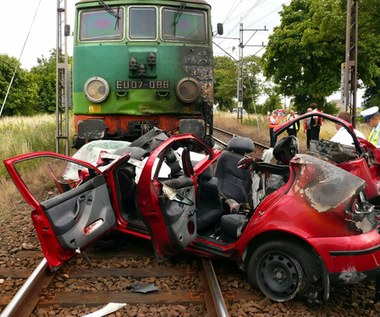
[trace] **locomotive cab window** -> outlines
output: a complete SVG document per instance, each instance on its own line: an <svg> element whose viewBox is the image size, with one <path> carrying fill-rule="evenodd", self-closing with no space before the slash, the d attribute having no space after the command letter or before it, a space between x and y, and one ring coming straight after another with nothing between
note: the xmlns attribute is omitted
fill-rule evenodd
<svg viewBox="0 0 380 317"><path fill-rule="evenodd" d="M156 15L156 8L152 7L131 7L129 10L129 38L131 39L148 40L152 40L156 39L157 20Z"/></svg>
<svg viewBox="0 0 380 317"><path fill-rule="evenodd" d="M171 9L165 8L162 12L162 39L167 40L183 41L203 43L207 41L207 37L206 16L204 12L185 10L179 8L178 10Z"/></svg>
<svg viewBox="0 0 380 317"><path fill-rule="evenodd" d="M102 9L100 10L85 10L81 11L80 16L79 41L89 41L112 40L120 40L123 38L124 22L124 10L121 8L115 8L108 11Z"/></svg>

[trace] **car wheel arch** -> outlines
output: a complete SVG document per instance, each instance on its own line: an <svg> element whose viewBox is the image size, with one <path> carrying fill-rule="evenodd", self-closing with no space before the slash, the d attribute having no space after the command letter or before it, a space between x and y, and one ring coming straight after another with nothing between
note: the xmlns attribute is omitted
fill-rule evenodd
<svg viewBox="0 0 380 317"><path fill-rule="evenodd" d="M250 268L252 258L256 250L260 250L263 245L267 245L271 243L277 243L292 246L296 249L300 250L309 255L308 261L317 266L315 267L304 268L301 264L303 273L307 279L304 286L309 286L313 284L310 290L302 289L301 292L296 295L302 294L313 301L313 299L317 300L317 296L316 293L322 293L325 286L324 284L320 290L320 285L326 283L319 283L328 279L324 264L322 259L311 245L301 238L285 232L276 232L272 231L270 232L265 232L251 240L244 253L243 265L243 269L247 275L248 279L254 287L259 289L257 283L252 282L252 268ZM298 261L295 261L296 266L298 267ZM302 258L299 262L303 262ZM314 290L318 287L318 291Z"/></svg>

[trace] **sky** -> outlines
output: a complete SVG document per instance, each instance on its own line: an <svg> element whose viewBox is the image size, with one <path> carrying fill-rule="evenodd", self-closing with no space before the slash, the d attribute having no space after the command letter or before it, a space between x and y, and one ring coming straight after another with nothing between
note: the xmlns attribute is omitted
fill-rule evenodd
<svg viewBox="0 0 380 317"><path fill-rule="evenodd" d="M28 69L37 65L37 57L50 57L50 50L56 47L57 19L57 5L64 6L64 0L17 0L17 2L11 1L2 1L0 8L0 54L7 54L13 57L20 58L21 68ZM212 21L213 29L216 30L217 23L224 23L224 29L223 38L215 38L214 55L221 55L229 54L238 60L239 54L239 24L243 22L243 28L248 30L243 32L243 41L246 46L243 51L245 55L262 54L263 48L249 46L266 44L269 34L273 31L273 27L280 23L278 12L283 4L291 1L277 0L209 0L212 10ZM79 0L66 0L67 10L67 21L73 31L75 4ZM68 37L68 54L72 56L72 37ZM250 31L247 29L263 29L267 27L268 31Z"/></svg>
<svg viewBox="0 0 380 317"><path fill-rule="evenodd" d="M273 32L273 28L281 23L279 13L283 4L288 4L292 1L276 0L232 0L228 1L212 0L208 0L212 7L212 21L213 29L216 30L216 23L223 23L224 29L224 35L214 37L214 55L221 55L229 54L237 60L239 57L239 34L240 24L242 24L243 32L243 42L244 46L243 51L243 56L252 55L256 55L261 56L265 49L265 46L268 42L269 35Z"/></svg>
<svg viewBox="0 0 380 317"><path fill-rule="evenodd" d="M64 0L18 0L16 1L3 1L0 5L0 54L5 54L20 59L21 67L27 69L37 65L37 58L50 56L50 51L56 47L57 19L57 5L64 6ZM239 59L239 32L240 22L243 26L243 56L256 55L261 56L265 48L262 46L267 44L269 35L273 32L273 28L281 23L279 13L284 5L290 4L291 0L208 0L212 8L212 22L213 30L216 31L217 23L223 23L224 29L224 35L214 37L214 56L229 55L235 59ZM79 0L66 0L67 22L71 27L72 32L74 25L75 4ZM68 37L68 54L72 57L72 37Z"/></svg>

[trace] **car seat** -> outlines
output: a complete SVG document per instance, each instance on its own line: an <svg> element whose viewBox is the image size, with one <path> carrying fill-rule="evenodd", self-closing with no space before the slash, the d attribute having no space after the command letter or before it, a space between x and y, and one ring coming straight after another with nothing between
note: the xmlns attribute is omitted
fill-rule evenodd
<svg viewBox="0 0 380 317"><path fill-rule="evenodd" d="M211 227L214 229L216 224L219 222L223 214L225 213L222 202L220 198L216 177L213 177L213 173L211 167L208 167L199 177L198 187L198 191L197 220L197 228L198 232L200 232Z"/></svg>
<svg viewBox="0 0 380 317"><path fill-rule="evenodd" d="M279 142L277 142L273 150L273 156L276 158L277 162L285 165L289 165L290 160L297 154L299 153L299 144L298 139L294 136L293 135L286 137L282 138Z"/></svg>
<svg viewBox="0 0 380 317"><path fill-rule="evenodd" d="M228 143L227 148L221 155L218 160L215 172L215 175L218 180L218 189L222 196L227 199L233 199L238 203L248 203L250 200L250 193L252 182L250 173L248 169L238 169L238 163L244 156L246 154L254 151L255 147L253 142L250 138L244 137L233 137Z"/></svg>

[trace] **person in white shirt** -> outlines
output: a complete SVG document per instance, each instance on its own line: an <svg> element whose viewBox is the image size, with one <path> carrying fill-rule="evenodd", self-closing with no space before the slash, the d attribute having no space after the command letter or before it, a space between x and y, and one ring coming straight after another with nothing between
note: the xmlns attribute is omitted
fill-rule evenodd
<svg viewBox="0 0 380 317"><path fill-rule="evenodd" d="M337 131L335 135L329 140L336 143L339 143L345 145L353 146L354 145L352 137L347 130L347 129L338 124L335 124ZM344 120L349 123L351 123L351 117L349 113L344 111L345 112L339 112L337 116L339 118ZM358 130L354 129L356 136L365 139L365 137L363 133Z"/></svg>
<svg viewBox="0 0 380 317"><path fill-rule="evenodd" d="M375 106L370 108L369 108L362 111L360 115L364 118L364 120L372 129L372 130L368 138L368 141L374 145L375 147L380 148L380 137L379 139L380 131L380 118L379 107Z"/></svg>

